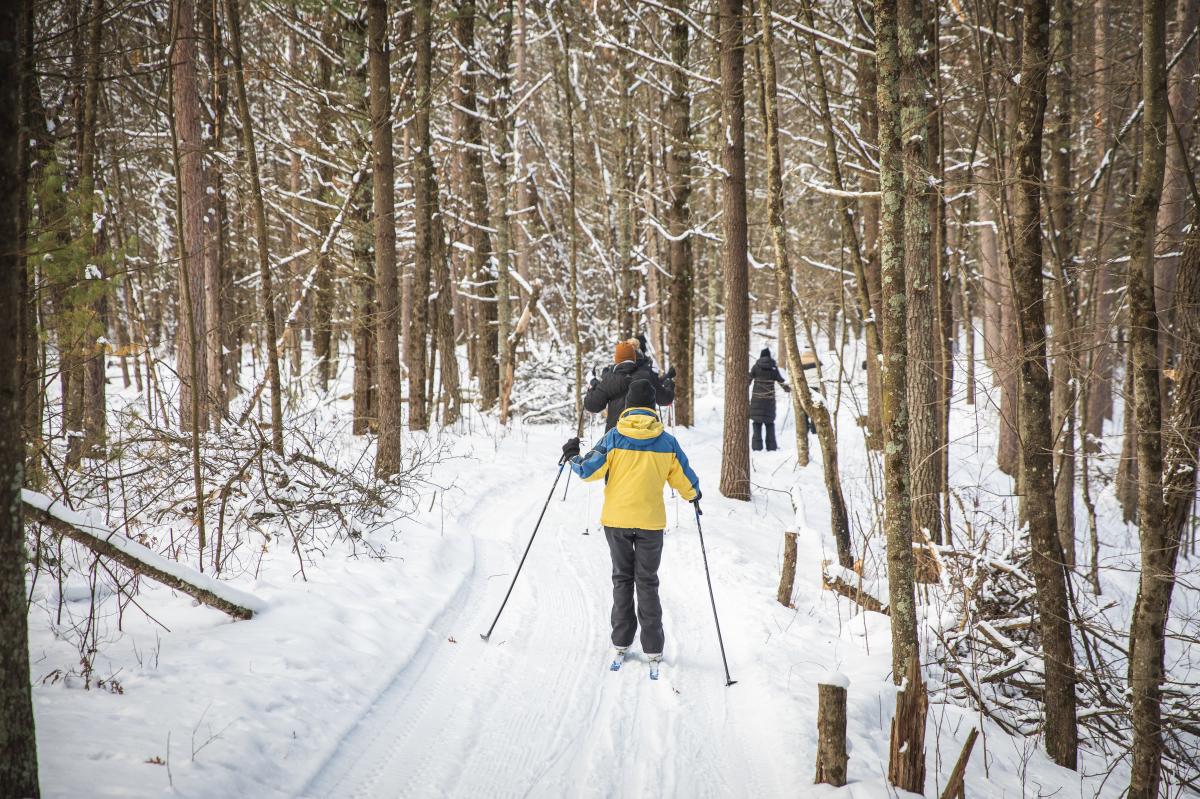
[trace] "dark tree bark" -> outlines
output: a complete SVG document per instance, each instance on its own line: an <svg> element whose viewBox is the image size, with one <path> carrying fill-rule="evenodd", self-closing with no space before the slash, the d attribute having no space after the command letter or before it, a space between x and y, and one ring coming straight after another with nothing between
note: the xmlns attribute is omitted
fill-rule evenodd
<svg viewBox="0 0 1200 799"><path fill-rule="evenodd" d="M693 425L694 356L693 271L691 239L688 233L691 223L690 197L691 193L691 139L690 135L691 101L688 86L689 25L683 14L684 0L673 0L677 14L671 24L671 56L674 67L671 74L671 94L667 101L667 114L670 133L665 160L667 179L667 217L670 239L668 246L671 277L669 342L670 362L676 369L675 417L677 425L688 426Z"/></svg>
<svg viewBox="0 0 1200 799"><path fill-rule="evenodd" d="M414 90L415 96L412 136L415 152L412 162L412 179L414 188L415 224L414 263L410 301L411 323L406 335L407 348L406 361L408 376L409 426L413 430L427 430L429 419L426 385L427 334L429 329L429 294L434 255L433 222L434 173L430 124L431 108L431 69L432 65L431 32L432 0L416 0L414 7L414 41L416 53Z"/></svg>
<svg viewBox="0 0 1200 799"><path fill-rule="evenodd" d="M25 254L13 245L19 241L22 211L27 195L22 162L31 131L23 130L22 109L27 107L22 90L29 88L29 80L12 80L12 76L29 76L31 50L25 49L26 58L22 64L22 37L31 2L0 5L0 74L9 76L0 82L0 417L10 421L0 431L0 796L40 796L33 708L31 694L27 625L28 611L25 578L26 547L20 492L24 479L25 444L21 425L11 422L22 418L21 291Z"/></svg>
<svg viewBox="0 0 1200 799"><path fill-rule="evenodd" d="M494 227L497 231L496 250L497 271L495 293L497 309L497 388L511 366L514 355L510 346L512 327L511 287L509 274L511 262L511 223L509 209L510 174L512 151L510 109L511 91L510 61L513 33L513 0L505 0L501 21L500 39L494 67L497 77L492 109L496 122L496 210Z"/></svg>
<svg viewBox="0 0 1200 799"><path fill-rule="evenodd" d="M749 357L749 325L744 97L744 57L743 12L741 0L719 0L718 39L720 50L720 91L724 137L722 144L722 220L725 293L725 337L724 420L720 491L727 497L748 501L750 497L748 410L749 394L748 373L744 367Z"/></svg>
<svg viewBox="0 0 1200 799"><path fill-rule="evenodd" d="M1046 749L1055 763L1071 769L1076 768L1077 742L1074 660L1062 550L1059 544L1053 475L1050 387L1046 358L1046 330L1044 308L1041 208L1042 178L1042 145L1046 98L1046 83L1050 60L1048 33L1050 15L1048 0L1032 0L1025 4L1021 69L1022 79L1018 88L1015 151L1017 185L1014 193L1016 234L1012 264L1012 275L1021 343L1019 411L1022 464L1022 492L1033 552L1032 568L1037 589L1039 621L1045 666Z"/></svg>
<svg viewBox="0 0 1200 799"><path fill-rule="evenodd" d="M1169 614L1178 541L1167 528L1163 486L1163 448L1158 325L1154 295L1155 229L1164 180L1167 139L1173 134L1168 127L1166 60L1166 0L1144 0L1141 12L1142 63L1141 81L1143 102L1141 168L1131 210L1127 291L1128 295L1137 449L1137 500L1141 566L1138 594L1130 627L1129 679L1133 737L1129 799L1154 799L1159 796L1163 747L1162 710L1162 685L1165 679L1165 634Z"/></svg>
<svg viewBox="0 0 1200 799"><path fill-rule="evenodd" d="M378 325L376 331L378 351L376 359L379 433L375 469L376 477L387 478L398 473L401 467L402 394L399 355L399 330L400 314L396 251L394 165L389 68L390 48L388 44L388 0L368 0L368 65L372 137L376 296Z"/></svg>
<svg viewBox="0 0 1200 799"><path fill-rule="evenodd" d="M96 226L97 212L104 210L96 208L97 148L96 133L100 95L100 57L104 0L91 0L88 15L88 47L80 157L80 213L85 247L91 257L91 268L99 271L105 246L104 222ZM84 278L85 283L100 283L93 291L95 296L86 311L88 319L79 353L84 358L83 379L83 437L69 439L68 465L78 465L79 448L76 444L82 444L82 454L90 458L103 458L106 451L105 333L106 299L106 276L90 271Z"/></svg>
<svg viewBox="0 0 1200 799"><path fill-rule="evenodd" d="M883 317L881 327L882 356L881 384L884 433L884 522L886 534L894 681L899 685L918 649L916 625L908 437L906 315L904 243L904 198L899 85L901 64L896 0L880 0L875 7L881 201L881 233L880 237Z"/></svg>
<svg viewBox="0 0 1200 799"><path fill-rule="evenodd" d="M910 445L910 485L914 529L936 542L941 542L939 453L941 448L938 422L940 366L936 349L939 336L935 300L935 273L932 223L934 196L931 185L930 118L933 113L934 85L933 64L926 17L927 3L922 0L901 0L898 10L900 65L900 119L904 177L904 264L906 304L908 434Z"/></svg>
<svg viewBox="0 0 1200 799"><path fill-rule="evenodd" d="M323 392L334 377L334 346L333 319L335 298L333 281L335 265L330 249L333 243L321 241L317 257L318 261L312 289L311 321L313 354L317 362L316 367L318 384ZM332 222L330 210L335 201L332 191L333 170L325 160L321 159L316 166L319 185L316 192L318 199L323 202L316 207L316 228L323 233L330 229ZM318 108L315 129L317 142L323 147L331 150L337 145L330 104L322 102ZM323 92L331 95L334 89L330 59L323 53L318 53L318 82ZM329 52L336 52L336 42L327 22L322 34L322 43Z"/></svg>
<svg viewBox="0 0 1200 799"><path fill-rule="evenodd" d="M207 429L208 408L205 401L208 382L202 347L202 325L205 318L204 239L205 186L203 157L204 147L201 126L202 109L198 75L199 63L195 0L175 0L173 11L175 31L171 54L175 126L179 152L179 201L182 207L182 227L177 233L180 239L180 281L188 280L189 285L179 292L181 297L190 298L190 310L180 313L184 318L189 312L192 324L182 323L178 325L176 349L180 387L180 428L186 431L196 424L200 432ZM193 414L193 396L197 407Z"/></svg>
<svg viewBox="0 0 1200 799"><path fill-rule="evenodd" d="M1052 407L1055 442L1054 461L1056 514L1059 540L1067 570L1073 569L1075 562L1075 471L1076 395L1073 381L1077 376L1076 309L1078 305L1078 271L1074 256L1073 174L1071 144L1073 76L1072 64L1074 0L1054 0L1050 50L1051 65L1047 89L1050 119L1049 138L1049 181L1046 187L1051 253L1056 278L1050 289L1052 328Z"/></svg>
<svg viewBox="0 0 1200 799"><path fill-rule="evenodd" d="M471 247L469 263L469 284L475 299L472 304L476 339L475 346L475 369L479 382L479 407L484 410L494 405L498 397L498 360L496 278L493 267L490 235L488 229L488 201L483 159L484 144L477 100L477 73L479 69L475 36L476 0L459 0L453 23L454 34L464 54L461 68L454 70L457 76L453 117L456 137L463 145L458 151L459 172L465 185L461 189L468 205L467 240Z"/></svg>
<svg viewBox="0 0 1200 799"><path fill-rule="evenodd" d="M202 264L204 272L204 346L207 400L213 429L219 429L227 410L228 398L226 390L229 382L225 373L228 363L223 352L226 337L223 320L226 259L224 182L223 167L210 158L205 170L206 185L204 218L207 243ZM223 65L224 54L217 17L218 3L205 2L199 8L206 54L209 65L209 112L206 117L207 149L214 153L221 150L225 129L227 82Z"/></svg>
<svg viewBox="0 0 1200 799"><path fill-rule="evenodd" d="M376 331L375 282L371 220L373 194L371 184L366 184L354 200L352 208L353 230L351 291L352 295L352 324L354 370L352 396L353 409L352 433L361 436L376 428L377 396L375 363L377 354ZM359 113L364 120L370 120L367 75L367 26L365 8L348 19L344 38L346 61L357 66L346 78L346 102ZM360 124L357 133L370 145L370 128Z"/></svg>

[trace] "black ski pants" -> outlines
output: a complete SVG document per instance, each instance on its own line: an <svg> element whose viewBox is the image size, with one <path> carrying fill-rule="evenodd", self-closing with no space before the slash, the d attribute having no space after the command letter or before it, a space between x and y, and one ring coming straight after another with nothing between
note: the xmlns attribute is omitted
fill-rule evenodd
<svg viewBox="0 0 1200 799"><path fill-rule="evenodd" d="M612 560L613 604L611 615L612 643L618 647L630 647L640 622L642 651L647 654L659 654L663 652L664 636L658 574L663 545L663 531L612 527L605 526L605 532Z"/></svg>
<svg viewBox="0 0 1200 799"><path fill-rule="evenodd" d="M773 422L766 422L752 421L752 432L753 430L751 445L753 450L758 451L763 449L763 431L764 425L766 432L766 451L774 451L778 449L775 431L775 427Z"/></svg>

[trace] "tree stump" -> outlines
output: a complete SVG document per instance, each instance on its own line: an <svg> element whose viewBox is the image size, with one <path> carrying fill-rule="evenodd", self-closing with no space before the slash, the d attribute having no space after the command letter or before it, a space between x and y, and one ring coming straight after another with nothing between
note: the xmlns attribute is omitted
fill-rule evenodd
<svg viewBox="0 0 1200 799"><path fill-rule="evenodd" d="M797 533L789 530L785 535L785 545L783 566L777 596L778 602L786 607L791 607L791 603L797 560Z"/></svg>
<svg viewBox="0 0 1200 799"><path fill-rule="evenodd" d="M838 787L846 785L848 757L846 747L847 716L846 711L848 680L842 675L831 675L818 685L818 738L815 783L826 783Z"/></svg>
<svg viewBox="0 0 1200 799"><path fill-rule="evenodd" d="M891 728L888 780L895 787L923 795L925 778L925 731L928 700L918 661L915 654L911 659L902 689L897 693L897 705Z"/></svg>

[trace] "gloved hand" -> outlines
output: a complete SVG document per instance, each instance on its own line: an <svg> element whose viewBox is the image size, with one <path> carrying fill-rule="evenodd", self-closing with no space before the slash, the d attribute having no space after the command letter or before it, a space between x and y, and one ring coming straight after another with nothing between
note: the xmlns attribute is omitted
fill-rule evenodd
<svg viewBox="0 0 1200 799"><path fill-rule="evenodd" d="M790 394L792 390L790 386L788 384L784 383L780 385L784 392Z"/></svg>
<svg viewBox="0 0 1200 799"><path fill-rule="evenodd" d="M664 389L674 394L675 388L675 383L674 379L668 378L663 381L663 385Z"/></svg>
<svg viewBox="0 0 1200 799"><path fill-rule="evenodd" d="M677 373L676 367L673 364L667 371L664 375L664 380L673 380Z"/></svg>
<svg viewBox="0 0 1200 799"><path fill-rule="evenodd" d="M561 464L565 463L580 454L580 440L577 436L569 439L562 447L562 456L559 462Z"/></svg>
<svg viewBox="0 0 1200 799"><path fill-rule="evenodd" d="M589 386L589 390L595 389L599 382L598 378L593 377L590 381Z"/></svg>
<svg viewBox="0 0 1200 799"><path fill-rule="evenodd" d="M702 497L702 492L698 487L696 490L696 496L689 501L695 504L699 502Z"/></svg>

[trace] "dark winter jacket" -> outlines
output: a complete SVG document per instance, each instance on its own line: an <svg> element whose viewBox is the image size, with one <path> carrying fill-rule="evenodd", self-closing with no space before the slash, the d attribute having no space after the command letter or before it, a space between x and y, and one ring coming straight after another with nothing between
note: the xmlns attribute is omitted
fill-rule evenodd
<svg viewBox="0 0 1200 799"><path fill-rule="evenodd" d="M749 376L752 381L749 417L751 421L763 423L774 423L776 411L774 386L776 382L783 384L785 379L780 372L775 360L770 356L769 350L764 349L750 371Z"/></svg>
<svg viewBox="0 0 1200 799"><path fill-rule="evenodd" d="M618 420L625 407L625 397L630 383L637 379L647 379L654 388L656 405L662 406L672 404L674 397L674 388L671 381L664 382L657 373L648 366L639 365L632 361L624 361L605 371L599 380L594 382L584 396L584 406L587 411L594 413L607 411L606 432L616 426Z"/></svg>

